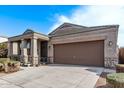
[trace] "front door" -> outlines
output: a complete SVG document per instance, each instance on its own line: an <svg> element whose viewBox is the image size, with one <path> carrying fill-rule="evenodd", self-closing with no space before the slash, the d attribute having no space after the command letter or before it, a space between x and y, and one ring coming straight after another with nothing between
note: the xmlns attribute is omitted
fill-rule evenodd
<svg viewBox="0 0 124 93"><path fill-rule="evenodd" d="M41 44L41 61L43 62L47 62L47 48L48 42L46 41L42 41Z"/></svg>
<svg viewBox="0 0 124 93"><path fill-rule="evenodd" d="M41 57L47 57L47 41L42 41L41 44Z"/></svg>

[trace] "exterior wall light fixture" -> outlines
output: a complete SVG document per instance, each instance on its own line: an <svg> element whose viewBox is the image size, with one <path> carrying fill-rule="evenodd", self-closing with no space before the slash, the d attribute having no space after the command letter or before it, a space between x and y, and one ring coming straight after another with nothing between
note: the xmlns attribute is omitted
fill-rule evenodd
<svg viewBox="0 0 124 93"><path fill-rule="evenodd" d="M108 45L111 46L113 45L113 42L111 41L109 41Z"/></svg>

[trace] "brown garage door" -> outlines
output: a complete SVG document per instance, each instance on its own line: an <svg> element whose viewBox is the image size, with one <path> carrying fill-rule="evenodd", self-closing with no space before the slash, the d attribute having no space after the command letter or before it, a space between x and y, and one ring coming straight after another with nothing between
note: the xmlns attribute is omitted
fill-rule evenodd
<svg viewBox="0 0 124 93"><path fill-rule="evenodd" d="M58 44L54 45L54 62L57 64L78 64L92 66L104 66L104 41L92 41L88 42L82 42L74 43L62 44Z"/></svg>

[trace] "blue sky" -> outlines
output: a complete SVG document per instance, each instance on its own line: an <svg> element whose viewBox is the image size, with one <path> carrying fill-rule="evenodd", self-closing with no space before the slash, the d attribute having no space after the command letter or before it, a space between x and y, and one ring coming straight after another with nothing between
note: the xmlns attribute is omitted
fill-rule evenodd
<svg viewBox="0 0 124 93"><path fill-rule="evenodd" d="M124 40L123 42L124 34L124 20L123 22L124 16L124 6L97 6L88 6L66 5L67 6L60 5L52 6L54 5L42 6L44 5L38 6L26 6L22 5L24 6L0 6L0 35L9 36L7 37L14 36L20 34L22 34L25 30L29 28L37 32L44 33L42 34L47 34L63 23L66 22L82 25L87 26L93 26L106 25L110 25L115 24L120 25L119 29L118 38L118 45L121 46L119 47L124 46Z"/></svg>
<svg viewBox="0 0 124 93"><path fill-rule="evenodd" d="M33 6L29 5L31 6L0 6L0 33L1 35L10 36L17 35L22 33L28 28L32 29L39 32L46 34L50 31L50 27L58 20L55 20L57 16L61 15L65 15L67 16L71 15L72 11L80 6Z"/></svg>

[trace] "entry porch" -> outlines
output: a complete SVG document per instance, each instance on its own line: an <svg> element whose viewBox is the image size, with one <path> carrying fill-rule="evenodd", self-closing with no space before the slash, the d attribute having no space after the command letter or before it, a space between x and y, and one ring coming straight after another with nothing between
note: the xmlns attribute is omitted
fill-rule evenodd
<svg viewBox="0 0 124 93"><path fill-rule="evenodd" d="M48 59L47 55L48 41L49 40L48 36L38 33L35 32L29 29L28 29L21 35L9 38L8 47L8 57L12 59L18 60L24 65L31 64L29 65L36 66L38 65L42 62L40 61L48 60L47 57Z"/></svg>

